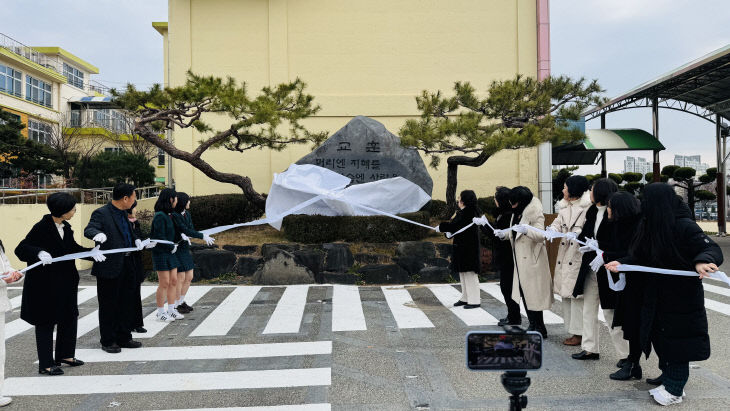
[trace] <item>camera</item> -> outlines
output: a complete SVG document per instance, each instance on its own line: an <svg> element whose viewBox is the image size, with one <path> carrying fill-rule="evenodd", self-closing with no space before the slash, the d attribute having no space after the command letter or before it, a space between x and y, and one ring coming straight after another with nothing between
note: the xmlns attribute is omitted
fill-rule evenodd
<svg viewBox="0 0 730 411"><path fill-rule="evenodd" d="M527 406L527 397L522 395L529 388L530 378L526 376L528 370L539 370L542 366L542 336L539 332L527 331L517 326L506 326L503 331L472 331L466 334L466 360L467 368L474 371L504 371L501 380L504 387L510 394L510 410L521 410Z"/></svg>

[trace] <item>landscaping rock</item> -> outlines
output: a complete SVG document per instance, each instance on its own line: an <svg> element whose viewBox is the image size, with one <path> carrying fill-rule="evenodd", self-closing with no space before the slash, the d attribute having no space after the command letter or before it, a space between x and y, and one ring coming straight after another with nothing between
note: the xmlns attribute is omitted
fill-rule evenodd
<svg viewBox="0 0 730 411"><path fill-rule="evenodd" d="M321 273L323 278L323 283L340 284L357 284L359 278L356 274L352 273L342 273L328 272L326 271Z"/></svg>
<svg viewBox="0 0 730 411"><path fill-rule="evenodd" d="M391 257L387 255L383 254L356 253L354 256L355 263L362 265L374 264L378 264L389 263L391 259Z"/></svg>
<svg viewBox="0 0 730 411"><path fill-rule="evenodd" d="M363 281L367 284L401 284L410 282L410 277L408 272L396 264L377 264L375 265L370 265L360 268L358 272Z"/></svg>
<svg viewBox="0 0 730 411"><path fill-rule="evenodd" d="M236 245L228 244L223 246L223 249L226 250L231 251L237 254L244 255L256 254L260 248L256 245Z"/></svg>
<svg viewBox="0 0 730 411"><path fill-rule="evenodd" d="M223 274L233 272L233 268L236 263L236 257L234 253L226 250L207 249L193 251L192 254L195 266L194 273L194 277L198 275L198 278L209 279L215 278Z"/></svg>
<svg viewBox="0 0 730 411"><path fill-rule="evenodd" d="M409 256L403 256L401 257L394 257L393 262L399 266L404 269L411 275L416 274L425 267L424 260L417 257Z"/></svg>
<svg viewBox="0 0 730 411"><path fill-rule="evenodd" d="M277 250L273 257L265 260L264 264L254 273L252 280L254 284L269 285L309 284L314 282L314 274L306 267L300 265L295 261L295 257L292 253L281 250Z"/></svg>
<svg viewBox="0 0 730 411"><path fill-rule="evenodd" d="M304 249L291 252L295 256L295 261L300 265L308 268L314 274L316 282L321 283L324 281L321 275L322 270L323 272L325 253L321 250Z"/></svg>
<svg viewBox="0 0 730 411"><path fill-rule="evenodd" d="M424 261L428 258L436 257L435 248L433 242L411 241L399 242L396 251L396 256L406 256L419 258Z"/></svg>
<svg viewBox="0 0 730 411"><path fill-rule="evenodd" d="M418 276L418 283L441 283L448 282L449 276L452 274L450 269L446 267L426 267L419 271Z"/></svg>
<svg viewBox="0 0 730 411"><path fill-rule="evenodd" d="M426 260L426 266L433 267L449 267L450 263L450 261L444 258L430 258Z"/></svg>
<svg viewBox="0 0 730 411"><path fill-rule="evenodd" d="M377 254L382 253L386 253L391 255L395 254L395 251L397 247L398 243L369 243L365 244L361 244L360 250L362 253Z"/></svg>
<svg viewBox="0 0 730 411"><path fill-rule="evenodd" d="M218 245L213 245L209 246L205 244L193 243L189 246L191 252L193 252L203 250L209 250L218 249Z"/></svg>
<svg viewBox="0 0 730 411"><path fill-rule="evenodd" d="M235 265L234 266L234 270L237 275L246 277L251 276L256 272L260 265L264 262L263 258L255 257L239 257Z"/></svg>
<svg viewBox="0 0 730 411"><path fill-rule="evenodd" d="M354 265L354 258L348 244L340 243L327 243L322 245L322 247L326 253L324 270L332 272L344 272Z"/></svg>
<svg viewBox="0 0 730 411"><path fill-rule="evenodd" d="M444 243L436 243L435 246L438 251L438 253L439 257L449 259L453 254L453 246L452 244Z"/></svg>
<svg viewBox="0 0 730 411"><path fill-rule="evenodd" d="M291 253L292 252L300 249L302 247L298 244L263 244L261 247L261 253L264 259L268 260L272 258L278 250L283 250Z"/></svg>

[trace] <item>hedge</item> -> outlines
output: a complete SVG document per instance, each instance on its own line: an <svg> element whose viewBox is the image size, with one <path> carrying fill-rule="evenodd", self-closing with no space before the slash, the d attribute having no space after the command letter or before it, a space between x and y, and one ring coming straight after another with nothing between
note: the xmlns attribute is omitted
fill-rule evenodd
<svg viewBox="0 0 730 411"><path fill-rule="evenodd" d="M442 216L445 212L447 208L446 202L442 200L434 200L432 199L425 204L419 211L425 211L429 213L432 217L437 218L442 218Z"/></svg>
<svg viewBox="0 0 730 411"><path fill-rule="evenodd" d="M259 218L263 215L264 211L250 203L243 194L216 194L218 195L197 196L191 198L191 205L190 212L195 227L199 230L211 228L219 226L241 223L251 221Z"/></svg>
<svg viewBox="0 0 730 411"><path fill-rule="evenodd" d="M385 216L332 216L310 215L291 215L284 218L282 226L285 236L289 241L304 243L324 243L336 241L380 243L421 240L431 233L430 229L423 228ZM431 215L427 212L420 211L412 213L400 214L404 218L428 225Z"/></svg>

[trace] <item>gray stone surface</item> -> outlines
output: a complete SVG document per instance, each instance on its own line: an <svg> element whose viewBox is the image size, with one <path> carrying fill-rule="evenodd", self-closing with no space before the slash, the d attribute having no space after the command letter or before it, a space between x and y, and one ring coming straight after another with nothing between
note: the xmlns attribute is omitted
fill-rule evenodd
<svg viewBox="0 0 730 411"><path fill-rule="evenodd" d="M256 245L238 245L228 244L221 247L225 250L231 251L237 254L244 255L256 254L259 250L259 247Z"/></svg>
<svg viewBox="0 0 730 411"><path fill-rule="evenodd" d="M215 278L223 274L233 272L233 268L236 263L236 257L234 253L226 250L208 249L198 250L192 252L193 259L195 264L194 275L195 280L200 278L207 279Z"/></svg>
<svg viewBox="0 0 730 411"><path fill-rule="evenodd" d="M425 263L423 259L415 256L402 256L393 258L393 262L405 270L411 275L416 274L425 267Z"/></svg>
<svg viewBox="0 0 730 411"><path fill-rule="evenodd" d="M301 249L301 246L298 244L282 244L269 243L261 245L261 253L264 259L267 260L271 258L275 255L278 250L282 250L286 251L291 252Z"/></svg>
<svg viewBox="0 0 730 411"><path fill-rule="evenodd" d="M447 267L442 267L435 266L431 267L426 267L422 269L418 272L418 283L441 283L446 282L450 275L452 274L450 269Z"/></svg>
<svg viewBox="0 0 730 411"><path fill-rule="evenodd" d="M325 252L321 250L309 249L304 249L302 250L297 250L292 252L297 263L298 264L308 268L315 275L315 282L322 283L323 279L321 275L324 265Z"/></svg>
<svg viewBox="0 0 730 411"><path fill-rule="evenodd" d="M344 272L354 265L354 258L348 244L342 243L328 243L321 246L326 251L325 265L324 270L334 272Z"/></svg>
<svg viewBox="0 0 730 411"><path fill-rule="evenodd" d="M408 272L396 264L376 264L366 266L359 269L358 272L361 276L363 281L367 284L401 284L410 282L410 277Z"/></svg>
<svg viewBox="0 0 730 411"><path fill-rule="evenodd" d="M309 284L315 281L314 275L311 270L298 264L295 260L295 256L291 253L283 250L278 250L271 258L267 259L264 263L253 275L252 280L254 284L267 285Z"/></svg>
<svg viewBox="0 0 730 411"><path fill-rule="evenodd" d="M252 276L256 272L260 265L264 262L263 258L257 257L244 257L238 257L237 261L233 268L237 275L247 277Z"/></svg>
<svg viewBox="0 0 730 411"><path fill-rule="evenodd" d="M438 256L442 258L447 258L447 259L451 257L453 253L453 246L452 244L442 243L436 243L435 246L438 252Z"/></svg>
<svg viewBox="0 0 730 411"><path fill-rule="evenodd" d="M370 182L400 176L405 178L420 186L425 192L431 195L433 183L424 163L417 150L401 147L400 138L387 130L384 125L373 119L362 116L357 116L351 120L341 129L335 133L313 152L300 159L296 164L312 164L329 169L352 179L354 184Z"/></svg>
<svg viewBox="0 0 730 411"><path fill-rule="evenodd" d="M352 273L344 273L326 272L322 272L323 281L324 283L341 284L356 284L359 278L356 274Z"/></svg>
<svg viewBox="0 0 730 411"><path fill-rule="evenodd" d="M375 264L382 264L390 261L391 257L387 255L383 254L360 253L356 253L354 256L355 263L362 265Z"/></svg>
<svg viewBox="0 0 730 411"><path fill-rule="evenodd" d="M440 267L449 267L450 263L450 261L444 258L430 258L426 260L426 264L427 266Z"/></svg>
<svg viewBox="0 0 730 411"><path fill-rule="evenodd" d="M403 256L416 257L424 260L428 258L436 257L435 248L433 242L411 241L399 242L396 251L396 256Z"/></svg>

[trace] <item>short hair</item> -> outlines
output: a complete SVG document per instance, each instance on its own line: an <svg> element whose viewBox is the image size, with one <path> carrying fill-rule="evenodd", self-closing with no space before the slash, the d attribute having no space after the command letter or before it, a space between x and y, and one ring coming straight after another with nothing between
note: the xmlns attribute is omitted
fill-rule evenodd
<svg viewBox="0 0 730 411"><path fill-rule="evenodd" d="M48 196L46 203L49 210L52 216L58 218L72 210L76 204L76 201L74 197L68 193L64 192L58 192Z"/></svg>
<svg viewBox="0 0 730 411"><path fill-rule="evenodd" d="M498 207L502 211L511 209L509 202L510 195L511 191L508 187L500 186L496 188L494 199L497 201Z"/></svg>
<svg viewBox="0 0 730 411"><path fill-rule="evenodd" d="M136 186L126 183L119 183L113 188L112 197L113 200L120 200L126 197L131 197L136 189Z"/></svg>
<svg viewBox="0 0 730 411"><path fill-rule="evenodd" d="M592 186L593 196L595 203L599 203L602 205L606 205L610 195L618 191L618 186L614 180L607 178L601 178L594 181Z"/></svg>
<svg viewBox="0 0 730 411"><path fill-rule="evenodd" d="M532 201L533 195L530 189L524 186L515 186L510 192L509 201L513 204L518 204L518 208L523 209Z"/></svg>
<svg viewBox="0 0 730 411"><path fill-rule="evenodd" d="M170 201L178 196L175 190L170 188L166 188L160 191L159 195L154 207L155 212L163 212L167 214L172 213L174 209Z"/></svg>
<svg viewBox="0 0 730 411"><path fill-rule="evenodd" d="M579 198L590 188L590 184L587 178L583 176L579 175L574 175L566 178L565 184L568 190L569 197L574 198Z"/></svg>
<svg viewBox="0 0 730 411"><path fill-rule="evenodd" d="M641 210L641 206L639 200L633 195L624 191L619 191L610 195L607 204L611 209L611 221L619 221L640 214Z"/></svg>
<svg viewBox="0 0 730 411"><path fill-rule="evenodd" d="M175 208L175 212L180 213L180 214L185 211L187 204L190 200L190 198L188 194L184 192L177 192L177 196L178 200L177 204Z"/></svg>

